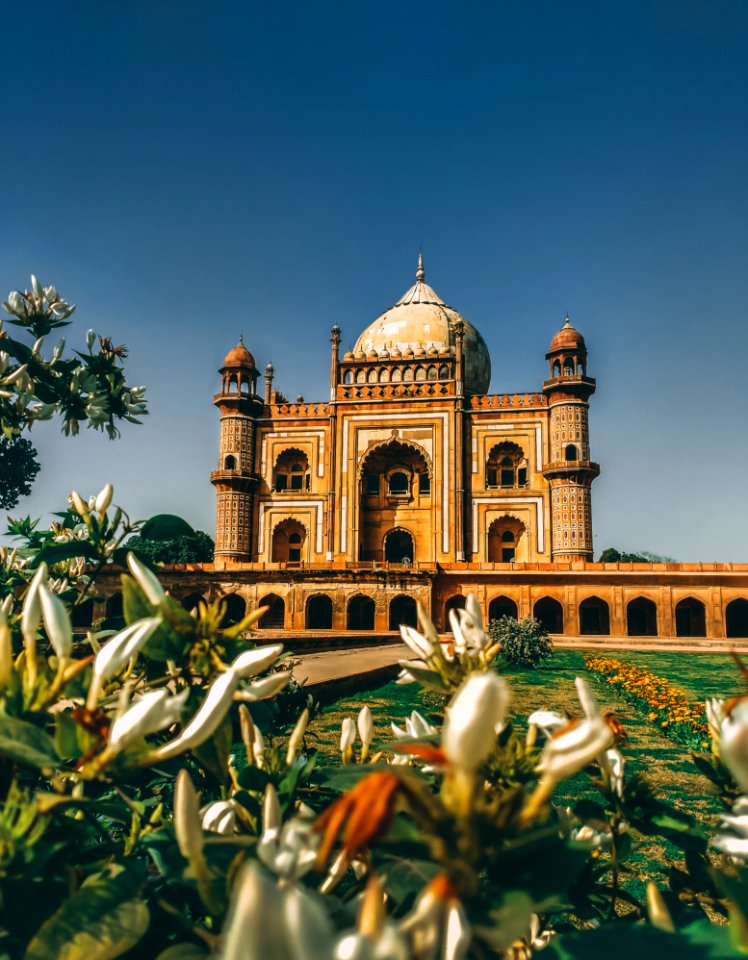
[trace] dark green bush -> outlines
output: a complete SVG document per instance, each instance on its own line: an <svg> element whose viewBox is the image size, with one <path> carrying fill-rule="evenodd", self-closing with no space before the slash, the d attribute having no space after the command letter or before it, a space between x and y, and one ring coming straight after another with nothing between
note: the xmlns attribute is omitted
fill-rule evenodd
<svg viewBox="0 0 748 960"><path fill-rule="evenodd" d="M531 669L535 668L544 660L550 659L553 653L551 637L538 620L530 618L518 621L512 617L505 616L490 623L489 632L492 639L501 643L501 654L506 661L512 664Z"/></svg>

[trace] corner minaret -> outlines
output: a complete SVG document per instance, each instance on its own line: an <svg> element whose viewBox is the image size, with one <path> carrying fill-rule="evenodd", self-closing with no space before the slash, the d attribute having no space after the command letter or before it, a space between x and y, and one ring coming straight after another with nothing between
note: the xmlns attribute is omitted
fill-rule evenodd
<svg viewBox="0 0 748 960"><path fill-rule="evenodd" d="M599 465L589 459L588 400L596 388L596 381L586 375L587 352L584 338L572 325L568 314L563 326L553 339L546 357L550 366L550 377L544 382L543 391L548 398L550 417L550 449L545 455L549 457L542 470L551 488L552 555L554 560L593 560L591 508L591 483L600 473Z"/></svg>
<svg viewBox="0 0 748 960"><path fill-rule="evenodd" d="M255 490L258 480L255 470L255 419L263 413L263 401L256 391L259 375L254 358L240 337L239 343L228 353L220 370L222 380L221 391L213 400L221 414L219 468L211 473L211 482L216 487L217 505L215 556L236 561L251 561L252 525Z"/></svg>

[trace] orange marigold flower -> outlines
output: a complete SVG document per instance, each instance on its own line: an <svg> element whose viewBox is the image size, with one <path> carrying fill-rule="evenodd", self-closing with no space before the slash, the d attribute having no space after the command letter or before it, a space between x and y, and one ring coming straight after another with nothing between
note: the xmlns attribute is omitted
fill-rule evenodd
<svg viewBox="0 0 748 960"><path fill-rule="evenodd" d="M334 801L322 814L315 823L315 830L324 833L318 856L318 864L321 868L327 861L339 834L343 832L343 849L350 860L370 843L373 838L387 829L394 815L395 803L401 780L395 775L387 771L376 771L365 776L349 791Z"/></svg>

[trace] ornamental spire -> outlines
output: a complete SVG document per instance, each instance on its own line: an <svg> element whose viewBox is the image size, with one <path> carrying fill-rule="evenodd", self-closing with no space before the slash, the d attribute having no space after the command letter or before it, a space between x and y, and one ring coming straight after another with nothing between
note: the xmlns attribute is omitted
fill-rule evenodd
<svg viewBox="0 0 748 960"><path fill-rule="evenodd" d="M423 255L422 251L419 251L418 264L416 275L416 282L423 282L425 279L425 273L423 263Z"/></svg>

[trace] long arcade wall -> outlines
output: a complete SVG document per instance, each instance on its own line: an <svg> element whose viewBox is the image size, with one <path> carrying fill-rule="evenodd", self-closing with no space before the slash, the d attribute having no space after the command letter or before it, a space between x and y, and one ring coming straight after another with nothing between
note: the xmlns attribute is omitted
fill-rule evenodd
<svg viewBox="0 0 748 960"><path fill-rule="evenodd" d="M502 614L540 618L552 633L570 636L587 635L729 638L748 637L748 564L576 564L451 564L447 565L325 564L313 567L289 564L256 564L184 565L166 568L161 576L171 593L190 608L201 599L227 598L234 618L258 606L270 603L273 613L265 625L294 631L314 629L387 631L414 616L414 599L428 609L438 628L448 630L448 609L463 604L466 594L476 594L486 621ZM117 605L118 581L113 575L95 612L97 617Z"/></svg>

